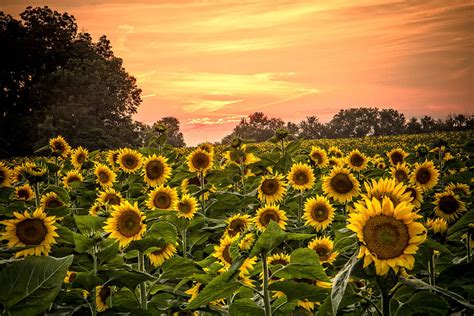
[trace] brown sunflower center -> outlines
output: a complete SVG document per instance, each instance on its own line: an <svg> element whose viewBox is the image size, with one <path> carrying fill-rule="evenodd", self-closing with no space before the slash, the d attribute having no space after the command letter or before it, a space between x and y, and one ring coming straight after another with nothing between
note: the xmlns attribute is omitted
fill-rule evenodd
<svg viewBox="0 0 474 316"><path fill-rule="evenodd" d="M424 168L420 168L416 175L416 177L417 181L422 184L424 184L428 183L431 179L431 173L428 169Z"/></svg>
<svg viewBox="0 0 474 316"><path fill-rule="evenodd" d="M200 181L198 177L193 177L188 180L188 184L191 185L193 185L200 186ZM205 185L207 182L207 181L205 178L204 181Z"/></svg>
<svg viewBox="0 0 474 316"><path fill-rule="evenodd" d="M224 249L222 254L223 258L227 263L232 264L232 258L230 254L230 245L226 245Z"/></svg>
<svg viewBox="0 0 474 316"><path fill-rule="evenodd" d="M369 219L364 226L363 231L364 240L368 249L372 254L376 255L378 259L386 260L401 256L409 243L410 236L406 225L402 221L383 215L379 215Z"/></svg>
<svg viewBox="0 0 474 316"><path fill-rule="evenodd" d="M325 245L317 245L313 250L318 254L320 261L326 261L330 258L331 250Z"/></svg>
<svg viewBox="0 0 474 316"><path fill-rule="evenodd" d="M346 194L350 192L354 187L354 185L348 175L343 173L338 173L332 178L330 182L331 188L335 191L340 194Z"/></svg>
<svg viewBox="0 0 474 316"><path fill-rule="evenodd" d="M120 233L121 234L126 237L131 237L136 235L140 232L141 228L141 219L140 215L133 211L129 210L124 212L119 216L119 217L117 221L117 229Z"/></svg>
<svg viewBox="0 0 474 316"><path fill-rule="evenodd" d="M228 234L232 237L233 237L239 233L240 233L245 230L246 226L246 222L243 220L238 218L231 221L228 228Z"/></svg>
<svg viewBox="0 0 474 316"><path fill-rule="evenodd" d="M180 213L187 214L191 212L192 211L192 207L189 202L182 201L178 203L178 209Z"/></svg>
<svg viewBox="0 0 474 316"><path fill-rule="evenodd" d="M411 197L414 199L418 198L417 197L417 193L416 190L410 187L407 187L405 191L405 192L409 192Z"/></svg>
<svg viewBox="0 0 474 316"><path fill-rule="evenodd" d="M62 206L63 204L60 200L55 197L51 197L46 201L45 206L47 208L57 208Z"/></svg>
<svg viewBox="0 0 474 316"><path fill-rule="evenodd" d="M98 294L101 300L101 301L105 303L108 297L110 296L111 292L110 288L107 286L102 286Z"/></svg>
<svg viewBox="0 0 474 316"><path fill-rule="evenodd" d="M115 194L111 193L112 194L107 194L104 200L105 200L105 202L110 204L111 205L119 205L121 202L121 200L119 196Z"/></svg>
<svg viewBox="0 0 474 316"><path fill-rule="evenodd" d="M395 177L397 181L402 182L406 181L408 180L408 176L406 172L402 170L396 170L395 173Z"/></svg>
<svg viewBox="0 0 474 316"><path fill-rule="evenodd" d="M4 171L2 170L0 170L0 183L2 183L6 177L6 175Z"/></svg>
<svg viewBox="0 0 474 316"><path fill-rule="evenodd" d="M68 283L71 283L75 280L77 276L76 272L71 272L69 275L68 281L70 282Z"/></svg>
<svg viewBox="0 0 474 316"><path fill-rule="evenodd" d="M193 166L197 169L204 169L208 167L210 163L210 159L208 155L208 154L201 152L197 153L192 157L192 162Z"/></svg>
<svg viewBox="0 0 474 316"><path fill-rule="evenodd" d="M158 179L162 176L164 172L164 168L163 164L159 161L151 161L147 164L146 169L146 174L149 179L153 180Z"/></svg>
<svg viewBox="0 0 474 316"><path fill-rule="evenodd" d="M167 193L163 192L158 192L155 196L153 200L155 207L162 209L168 209L171 205L171 198Z"/></svg>
<svg viewBox="0 0 474 316"><path fill-rule="evenodd" d="M55 151L61 152L65 149L65 145L61 142L57 142L53 143L53 146L52 146Z"/></svg>
<svg viewBox="0 0 474 316"><path fill-rule="evenodd" d="M329 211L325 205L321 204L318 204L314 206L311 213L314 220L320 222L327 220L329 216Z"/></svg>
<svg viewBox="0 0 474 316"><path fill-rule="evenodd" d="M316 152L312 154L312 157L314 161L318 164L321 164L322 162L322 157L320 153L318 152Z"/></svg>
<svg viewBox="0 0 474 316"><path fill-rule="evenodd" d="M356 167L360 167L362 166L364 162L364 158L360 155L358 154L354 154L350 157L350 161L352 165Z"/></svg>
<svg viewBox="0 0 474 316"><path fill-rule="evenodd" d="M277 223L279 222L280 218L279 214L274 210L270 209L266 209L260 216L260 221L262 225L266 227L270 222L271 219Z"/></svg>
<svg viewBox="0 0 474 316"><path fill-rule="evenodd" d="M99 172L98 176L99 182L104 183L110 182L109 181L109 175L107 171L103 170Z"/></svg>
<svg viewBox="0 0 474 316"><path fill-rule="evenodd" d="M455 197L451 195L447 195L449 196L444 196L440 198L438 205L439 209L444 213L447 214L451 214L456 213L459 207L459 203Z"/></svg>
<svg viewBox="0 0 474 316"><path fill-rule="evenodd" d="M261 187L261 189L264 194L267 195L273 195L277 193L279 188L279 182L275 179L266 179L262 182Z"/></svg>
<svg viewBox="0 0 474 316"><path fill-rule="evenodd" d="M297 171L293 176L293 181L298 185L305 185L309 182L309 178L307 173L304 171Z"/></svg>
<svg viewBox="0 0 474 316"><path fill-rule="evenodd" d="M37 218L28 218L18 223L16 229L16 234L18 238L23 244L28 245L40 245L44 241L47 234L47 228L44 224L42 220Z"/></svg>
<svg viewBox="0 0 474 316"><path fill-rule="evenodd" d="M122 162L124 166L128 169L132 169L136 168L138 164L138 160L134 155L130 154L127 154L122 157Z"/></svg>
<svg viewBox="0 0 474 316"><path fill-rule="evenodd" d="M80 164L82 164L85 160L85 155L83 153L79 153L76 157L77 162Z"/></svg>
<svg viewBox="0 0 474 316"><path fill-rule="evenodd" d="M19 199L28 199L30 197L30 193L28 189L24 188L22 188L17 191L17 195Z"/></svg>
<svg viewBox="0 0 474 316"><path fill-rule="evenodd" d="M160 249L158 249L152 252L153 255L157 255L158 256L162 254L163 254L164 250L165 252L165 247L160 247L158 246L156 247Z"/></svg>
<svg viewBox="0 0 474 316"><path fill-rule="evenodd" d="M67 178L67 183L70 183L80 181L80 178L76 175L72 175Z"/></svg>
<svg viewBox="0 0 474 316"><path fill-rule="evenodd" d="M402 153L398 152L395 152L391 154L390 158L393 164L395 164L403 162L404 156L403 157Z"/></svg>
<svg viewBox="0 0 474 316"><path fill-rule="evenodd" d="M280 258L279 259L271 260L273 261L269 262L269 264L274 265L280 264L283 265L287 265L289 262L287 260Z"/></svg>

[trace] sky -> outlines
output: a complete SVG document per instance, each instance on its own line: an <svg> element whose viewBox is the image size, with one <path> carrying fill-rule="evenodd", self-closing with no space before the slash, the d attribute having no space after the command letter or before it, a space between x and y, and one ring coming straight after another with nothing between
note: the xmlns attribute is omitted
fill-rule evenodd
<svg viewBox="0 0 474 316"><path fill-rule="evenodd" d="M47 6L58 11L66 11L75 16L80 30L90 33L96 41L103 33L111 40L114 54L123 59L126 70L137 79L143 101L134 118L149 125L165 116L174 116L180 120L186 143L192 146L204 141L217 141L231 132L241 118L257 111L288 121L297 122L314 115L327 123L339 109L357 107L396 108L408 117L428 115L441 118L451 113L474 113L474 2L469 0L382 1L378 0L335 0L201 1L180 0L170 1L57 0L51 1L0 0L0 10L17 17L27 6Z"/></svg>

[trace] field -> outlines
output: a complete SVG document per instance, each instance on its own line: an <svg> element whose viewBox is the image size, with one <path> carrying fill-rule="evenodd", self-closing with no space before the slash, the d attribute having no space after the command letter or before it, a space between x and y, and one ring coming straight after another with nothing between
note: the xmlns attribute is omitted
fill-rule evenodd
<svg viewBox="0 0 474 316"><path fill-rule="evenodd" d="M274 142L253 144L234 140L230 146L215 146L205 143L195 148L171 148L164 137L152 139L148 147L101 151L73 148L59 135L38 151L38 157L23 157L0 162L0 231L2 238L0 253L0 304L4 315L66 314L205 315L421 315L473 314L474 268L472 260L474 212L472 208L473 157L473 131L346 139L290 141L281 133Z"/></svg>

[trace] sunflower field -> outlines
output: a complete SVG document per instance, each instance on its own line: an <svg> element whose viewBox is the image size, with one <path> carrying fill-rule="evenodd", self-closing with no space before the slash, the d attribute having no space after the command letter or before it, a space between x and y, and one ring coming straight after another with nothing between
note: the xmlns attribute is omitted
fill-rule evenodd
<svg viewBox="0 0 474 316"><path fill-rule="evenodd" d="M162 315L473 315L474 269L472 257L474 222L472 190L474 144L472 131L464 132L341 140L289 141L285 132L278 131L273 142L254 144L235 139L230 146L216 146L204 143L195 148L175 149L166 143L166 136L151 139L148 147L101 151L73 148L60 136L54 138L33 157L24 157L0 162L0 309L3 315L95 315L99 314Z"/></svg>

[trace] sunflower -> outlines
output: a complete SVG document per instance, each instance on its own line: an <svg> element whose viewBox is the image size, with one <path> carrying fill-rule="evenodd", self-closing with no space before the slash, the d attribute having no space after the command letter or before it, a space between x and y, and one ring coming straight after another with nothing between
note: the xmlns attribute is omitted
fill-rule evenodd
<svg viewBox="0 0 474 316"><path fill-rule="evenodd" d="M428 219L426 223L426 227L434 233L436 234L443 235L445 234L448 228L448 224L446 220L442 218L438 218L434 219Z"/></svg>
<svg viewBox="0 0 474 316"><path fill-rule="evenodd" d="M245 151L246 147L244 144L240 149L233 149L229 151L226 151L223 156L226 160L226 163L233 163L238 165L242 164L245 165L249 165L253 163L258 162L260 159L256 157L253 153L248 153Z"/></svg>
<svg viewBox="0 0 474 316"><path fill-rule="evenodd" d="M332 222L334 218L334 209L327 198L319 195L315 198L311 198L307 199L305 203L304 210L303 218L306 220L305 225L314 227L315 231L320 231L326 229Z"/></svg>
<svg viewBox="0 0 474 316"><path fill-rule="evenodd" d="M15 188L15 198L18 200L29 201L35 198L35 194L33 190L29 184L26 184Z"/></svg>
<svg viewBox="0 0 474 316"><path fill-rule="evenodd" d="M194 178L184 179L182 180L180 186L180 190L181 194L186 194L190 193L189 190L189 186L192 185L196 186L200 186L200 181L198 177L192 177ZM204 198L207 201L209 199L210 193L213 193L217 191L215 185L212 185L210 189L203 194ZM209 182L204 178L203 177L204 182L204 186L205 185ZM197 188L196 193L198 190Z"/></svg>
<svg viewBox="0 0 474 316"><path fill-rule="evenodd" d="M75 170L70 170L72 171L68 171L66 175L63 177L62 181L65 188L69 189L73 188L71 186L71 183L76 182L82 182L84 179L82 175L77 171Z"/></svg>
<svg viewBox="0 0 474 316"><path fill-rule="evenodd" d="M398 181L398 182L402 182L405 183L409 182L409 178L410 170L407 164L405 163L399 163L394 167L390 167L392 177Z"/></svg>
<svg viewBox="0 0 474 316"><path fill-rule="evenodd" d="M285 229L287 223L287 219L285 211L279 209L278 205L270 204L266 204L265 206L258 209L255 218L255 222L258 229L262 231L267 227L271 220L275 221L281 229Z"/></svg>
<svg viewBox="0 0 474 316"><path fill-rule="evenodd" d="M107 209L107 205L104 204L100 202L96 202L90 207L89 212L89 214L93 216L108 216L109 214L108 210Z"/></svg>
<svg viewBox="0 0 474 316"><path fill-rule="evenodd" d="M337 201L343 203L350 201L354 197L358 195L360 186L359 181L351 174L347 168L334 167L330 174L324 178L322 187L325 194Z"/></svg>
<svg viewBox="0 0 474 316"><path fill-rule="evenodd" d="M203 143L202 143L197 146L198 148L203 150L209 153L213 153L214 151L214 147L211 143L207 142Z"/></svg>
<svg viewBox="0 0 474 316"><path fill-rule="evenodd" d="M143 223L145 216L139 209L136 201L133 205L126 201L118 205L113 206L114 211L112 212L111 217L108 218L103 230L110 233L109 237L118 240L120 247L125 248L132 240L140 240L146 229L146 224Z"/></svg>
<svg viewBox="0 0 474 316"><path fill-rule="evenodd" d="M446 186L445 190L454 192L456 195L463 196L469 196L470 194L470 190L469 185L462 183L450 183L450 184Z"/></svg>
<svg viewBox="0 0 474 316"><path fill-rule="evenodd" d="M338 158L342 158L343 156L343 152L336 146L331 146L330 148L329 146L328 153L329 155Z"/></svg>
<svg viewBox="0 0 474 316"><path fill-rule="evenodd" d="M77 273L73 271L67 271L67 273L63 281L68 284L73 282L76 279Z"/></svg>
<svg viewBox="0 0 474 316"><path fill-rule="evenodd" d="M157 187L149 193L149 197L147 202L147 206L151 209L155 210L156 209L168 210L172 210L176 208L176 204L178 200L178 195L176 189L161 185L161 186Z"/></svg>
<svg viewBox="0 0 474 316"><path fill-rule="evenodd" d="M109 164L112 169L112 170L117 171L118 169L118 163L117 159L119 155L120 151L121 150L110 150L107 152L106 159L107 163Z"/></svg>
<svg viewBox="0 0 474 316"><path fill-rule="evenodd" d="M42 179L38 179L46 174L47 168L40 166L33 162L27 162L22 164L15 167L11 174L10 182L15 183L26 181L32 181L34 182L43 180Z"/></svg>
<svg viewBox="0 0 474 316"><path fill-rule="evenodd" d="M0 187L6 187L10 186L12 178L12 170L11 170L2 162L0 162Z"/></svg>
<svg viewBox="0 0 474 316"><path fill-rule="evenodd" d="M408 155L409 154L402 149L400 148L395 148L388 152L387 155L392 165L402 164L404 161L404 160Z"/></svg>
<svg viewBox="0 0 474 316"><path fill-rule="evenodd" d="M418 249L418 247L426 238L426 230L424 225L414 220L423 217L413 212L414 206L408 202L402 202L395 207L390 199L386 198L381 202L374 198L371 200L366 200L365 205L361 203L356 203L357 212L350 214L347 227L356 233L361 245L360 247L359 258L364 257L364 268L374 262L377 275L385 275L391 267L396 273L401 266L411 271L414 264L414 255Z"/></svg>
<svg viewBox="0 0 474 316"><path fill-rule="evenodd" d="M270 255L267 259L268 265L281 265L285 266L289 264L290 262L290 257L288 254L284 253L275 253L277 254Z"/></svg>
<svg viewBox="0 0 474 316"><path fill-rule="evenodd" d="M334 167L343 167L344 164L343 163L340 158L336 158L333 157L329 158L328 162L329 166Z"/></svg>
<svg viewBox="0 0 474 316"><path fill-rule="evenodd" d="M171 175L171 167L167 164L168 159L162 156L157 156L154 154L144 160L144 166L143 170L144 180L147 184L154 187L155 186L165 183Z"/></svg>
<svg viewBox="0 0 474 316"><path fill-rule="evenodd" d="M383 198L388 197L396 207L400 202L406 201L409 202L413 199L412 198L410 193L406 191L406 186L402 183L398 183L393 179L379 179L378 181L373 178L371 183L367 182L364 184L366 191L366 193L362 195L362 198L371 200L373 198L377 198L381 202Z"/></svg>
<svg viewBox="0 0 474 316"><path fill-rule="evenodd" d="M49 192L41 197L40 202L40 207L43 209L57 208L63 206L64 202L60 200L56 192Z"/></svg>
<svg viewBox="0 0 474 316"><path fill-rule="evenodd" d="M108 187L112 186L116 179L116 174L107 166L103 164L98 163L95 167L94 172L95 177L96 175L96 181L100 186L104 187Z"/></svg>
<svg viewBox="0 0 474 316"><path fill-rule="evenodd" d="M76 169L80 169L81 168L83 163L87 160L89 155L89 151L81 146L71 151L71 161L73 165Z"/></svg>
<svg viewBox="0 0 474 316"><path fill-rule="evenodd" d="M121 150L120 151L117 157L117 160L121 169L125 172L128 173L133 173L140 169L142 165L142 155L137 151L129 148L125 148Z"/></svg>
<svg viewBox="0 0 474 316"><path fill-rule="evenodd" d="M157 246L158 249L152 252L147 255L150 260L150 261L154 267L159 267L167 260L171 258L176 254L177 251L176 246L170 243L166 243L163 245Z"/></svg>
<svg viewBox="0 0 474 316"><path fill-rule="evenodd" d="M102 312L108 309L107 300L111 295L111 288L108 286L97 286L95 290L96 290L96 308L98 312Z"/></svg>
<svg viewBox="0 0 474 316"><path fill-rule="evenodd" d="M252 220L249 215L236 214L226 220L227 226L226 230L226 234L230 236L230 237L234 237L246 230L251 224Z"/></svg>
<svg viewBox="0 0 474 316"><path fill-rule="evenodd" d="M316 165L319 167L325 167L327 166L329 162L326 151L317 146L313 146L309 155L310 158L314 163Z"/></svg>
<svg viewBox="0 0 474 316"><path fill-rule="evenodd" d="M197 283L184 292L185 293L191 296L189 300L188 299L188 303L195 299L198 296L200 288L202 284L198 282L199 283Z"/></svg>
<svg viewBox="0 0 474 316"><path fill-rule="evenodd" d="M354 149L356 150L351 151L348 156L347 155L346 161L350 169L354 170L355 171L361 171L365 169L367 165L368 160L358 149Z"/></svg>
<svg viewBox="0 0 474 316"><path fill-rule="evenodd" d="M227 268L231 266L233 261L231 255L230 251L230 247L235 238L230 236L224 236L221 240L219 245L218 246L214 246L214 251L213 256L218 259L221 264L225 267L227 267Z"/></svg>
<svg viewBox="0 0 474 316"><path fill-rule="evenodd" d="M197 211L198 211L198 202L195 198L188 194L184 194L181 198L176 204L176 211L178 212L177 217L180 218L192 219Z"/></svg>
<svg viewBox="0 0 474 316"><path fill-rule="evenodd" d="M202 149L198 148L192 152L188 155L187 160L188 167L191 172L199 173L203 173L204 174L213 167L213 160L214 156L213 152L210 153Z"/></svg>
<svg viewBox="0 0 474 316"><path fill-rule="evenodd" d="M278 174L272 175L266 175L262 177L260 184L258 188L258 199L266 203L277 203L281 201L286 193L286 188L287 184L284 180L283 176Z"/></svg>
<svg viewBox="0 0 474 316"><path fill-rule="evenodd" d="M379 169L383 169L382 170L386 168L385 162L383 161L379 161L376 163L376 167Z"/></svg>
<svg viewBox="0 0 474 316"><path fill-rule="evenodd" d="M112 188L107 188L103 191L99 192L99 197L98 195L97 201L98 201L104 204L113 205L119 205L123 202L123 198L120 192L118 192Z"/></svg>
<svg viewBox="0 0 474 316"><path fill-rule="evenodd" d="M298 163L293 165L287 177L289 182L293 188L297 190L302 191L306 189L310 189L313 187L315 179L312 168L306 164Z"/></svg>
<svg viewBox="0 0 474 316"><path fill-rule="evenodd" d="M319 237L314 239L308 244L308 248L313 250L317 253L319 257L320 263L333 263L338 254L338 252L333 250L334 247L333 242L329 237Z"/></svg>
<svg viewBox="0 0 474 316"><path fill-rule="evenodd" d="M444 192L435 194L435 200L434 204L436 205L434 209L437 216L441 217L449 222L455 221L461 214L466 211L465 205L456 194L451 191L446 191Z"/></svg>
<svg viewBox="0 0 474 316"><path fill-rule="evenodd" d="M23 214L15 212L13 213L16 219L5 220L0 222L2 224L6 226L6 230L2 234L2 240L8 240L8 248L21 247L32 247L15 253L15 257L19 257L33 255L38 256L43 255L48 256L51 249L51 245L56 243L55 237L59 237L56 231L54 216L47 216L40 207L31 214L26 211Z"/></svg>
<svg viewBox="0 0 474 316"><path fill-rule="evenodd" d="M423 203L423 192L420 187L419 185L407 185L405 191L406 189L406 192L410 193L411 199L412 197L411 204L412 204L416 207L414 208L420 208L422 203Z"/></svg>
<svg viewBox="0 0 474 316"><path fill-rule="evenodd" d="M239 249L246 251L246 250L250 250L253 245L255 241L255 235L252 233L248 233L241 238L238 245L239 245Z"/></svg>
<svg viewBox="0 0 474 316"><path fill-rule="evenodd" d="M50 139L49 143L52 153L56 156L60 156L64 158L68 156L70 152L71 148L64 138L61 136L57 136L57 137Z"/></svg>
<svg viewBox="0 0 474 316"><path fill-rule="evenodd" d="M435 167L432 161L427 161L427 159L424 163L420 164L421 163L416 163L414 167L415 168L411 176L411 183L419 185L423 192L425 192L433 188L438 183L439 173Z"/></svg>

